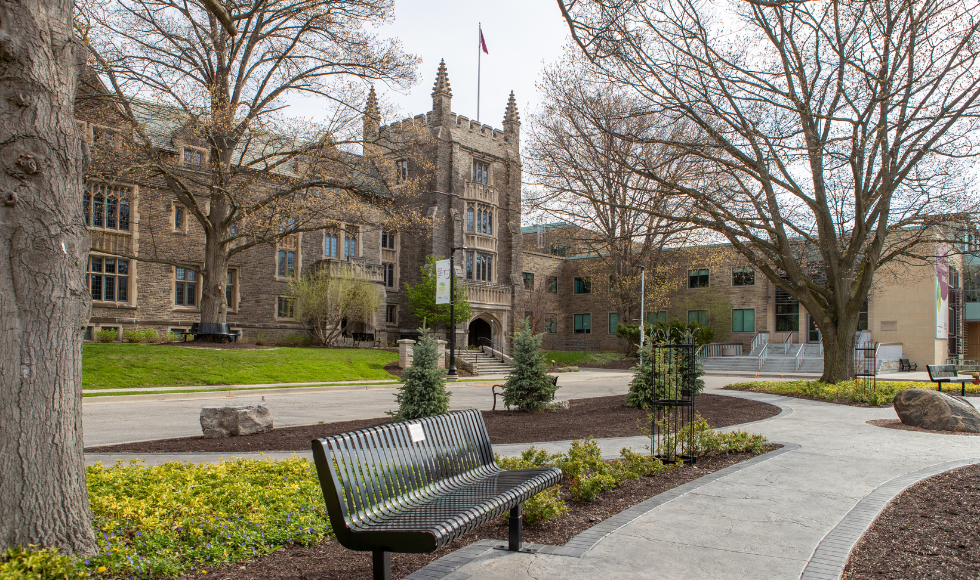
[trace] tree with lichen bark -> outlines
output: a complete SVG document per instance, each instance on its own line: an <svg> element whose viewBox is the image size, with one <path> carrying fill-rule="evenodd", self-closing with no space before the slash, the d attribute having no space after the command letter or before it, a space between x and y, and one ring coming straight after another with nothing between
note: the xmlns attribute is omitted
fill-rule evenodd
<svg viewBox="0 0 980 580"><path fill-rule="evenodd" d="M103 104L110 123L127 129L107 163L92 170L92 179L151 181L169 193L204 233L204 248L180 248L181 256L153 246L153 235L140 236L143 247L138 254L122 256L195 269L201 276L200 322L226 322L225 284L230 258L254 247L296 243L296 235L346 224L371 223L393 230L406 230L425 221L418 212L398 205L386 185L398 183L399 201L412 195L425 163L419 156L428 133L407 129L380 139L381 108L371 83L378 82L405 89L414 83L417 59L403 52L397 40L382 40L366 27L391 17L392 0L206 0L114 0L81 0L76 29L90 51L97 89L88 100ZM288 98L319 97L327 111L322 122L287 117ZM402 148L413 169L407 179L396 173L394 162L385 153Z"/></svg>
<svg viewBox="0 0 980 580"><path fill-rule="evenodd" d="M0 7L0 161L0 308L0 553L12 546L51 546L88 553L96 549L83 466L81 384L82 331L89 317L90 299L83 280L89 240L82 218L83 147L74 113L77 69L86 51L72 41L72 0L45 0L30 2L5 2Z"/></svg>

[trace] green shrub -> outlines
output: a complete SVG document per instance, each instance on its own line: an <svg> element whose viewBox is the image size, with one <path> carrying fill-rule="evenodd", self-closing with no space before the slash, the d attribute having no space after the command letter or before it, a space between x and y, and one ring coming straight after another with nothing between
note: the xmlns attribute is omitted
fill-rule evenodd
<svg viewBox="0 0 980 580"><path fill-rule="evenodd" d="M849 404L881 405L891 403L898 392L910 388L936 390L936 384L905 381L877 381L874 389L866 388L866 382L861 380L842 381L832 384L815 381L795 380L793 381L758 381L732 384L725 388L791 396L803 396L826 401ZM980 392L980 386L966 383L966 391L973 394Z"/></svg>
<svg viewBox="0 0 980 580"><path fill-rule="evenodd" d="M0 555L0 577L4 580L64 580L89 577L89 572L82 566L81 562L67 555L60 554L56 548L37 549L33 546L27 548L15 547Z"/></svg>
<svg viewBox="0 0 980 580"><path fill-rule="evenodd" d="M619 323L616 330L616 335L619 342L620 348L624 356L631 358L636 356L637 350L640 340L640 329L639 325L627 323Z"/></svg>
<svg viewBox="0 0 980 580"><path fill-rule="evenodd" d="M766 441L762 435L758 434L751 434L745 431L738 430L731 432L718 434L727 452L732 453L752 453L757 454L763 452Z"/></svg>
<svg viewBox="0 0 980 580"><path fill-rule="evenodd" d="M561 498L561 486L554 486L537 494L522 504L522 513L525 523L530 526L538 526L567 513L569 508ZM521 457L502 457L495 455L496 462L502 469L526 469L544 466L554 457L543 450L539 450L532 446L522 452ZM507 513L501 518L506 521Z"/></svg>
<svg viewBox="0 0 980 580"><path fill-rule="evenodd" d="M118 337L118 331L112 327L107 329L102 329L95 333L96 340L101 343L106 343L115 342Z"/></svg>
<svg viewBox="0 0 980 580"><path fill-rule="evenodd" d="M654 475L669 469L660 459L653 455L637 453L627 448L623 448L620 453L622 458L621 463L623 475L630 479L637 479L641 477Z"/></svg>
<svg viewBox="0 0 980 580"><path fill-rule="evenodd" d="M524 319L521 328L514 336L513 345L513 367L503 388L505 406L513 406L523 411L541 410L554 399L554 395L558 387L547 373L547 367L543 353L539 350L544 335L534 335L528 319Z"/></svg>
<svg viewBox="0 0 980 580"><path fill-rule="evenodd" d="M413 347L413 365L403 373L404 384L400 387L396 397L398 408L396 412L388 411L395 421L404 421L447 413L449 409L449 400L452 393L446 390L443 377L446 373L445 369L439 368L441 357L437 350L437 342L428 328L421 328L421 337Z"/></svg>
<svg viewBox="0 0 980 580"><path fill-rule="evenodd" d="M157 343L161 341L161 337L157 330L153 329L146 329L141 332L142 341L148 343Z"/></svg>
<svg viewBox="0 0 980 580"><path fill-rule="evenodd" d="M255 343L257 345L264 345L266 336L264 332L259 332L256 334Z"/></svg>
<svg viewBox="0 0 980 580"><path fill-rule="evenodd" d="M124 330L123 334L125 342L134 343L138 343L143 342L143 333L139 330L134 329L132 330Z"/></svg>
<svg viewBox="0 0 980 580"><path fill-rule="evenodd" d="M177 342L182 340L182 336L168 330L165 334L160 334L160 342L166 343L170 343Z"/></svg>
<svg viewBox="0 0 980 580"><path fill-rule="evenodd" d="M569 482L569 491L576 500L586 502L592 501L600 492L614 489L621 480L629 478L620 463L608 463L603 461L601 451L595 438L589 437L584 440L577 440L573 441L567 454L559 454L554 461L555 466L561 469L564 477Z"/></svg>

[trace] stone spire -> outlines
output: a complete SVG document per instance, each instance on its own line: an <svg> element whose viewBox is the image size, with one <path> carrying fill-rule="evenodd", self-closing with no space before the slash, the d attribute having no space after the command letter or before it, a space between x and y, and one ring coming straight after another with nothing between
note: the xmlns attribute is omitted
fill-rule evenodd
<svg viewBox="0 0 980 580"><path fill-rule="evenodd" d="M515 96L513 91L511 91L508 101L503 122L503 126L505 133L512 134L516 137L519 137L519 129L521 124Z"/></svg>
<svg viewBox="0 0 980 580"><path fill-rule="evenodd" d="M452 94L450 84L444 59L440 63L432 93L433 103L433 112L436 118L436 124L442 124L448 121L451 111L451 102Z"/></svg>
<svg viewBox="0 0 980 580"><path fill-rule="evenodd" d="M367 99L366 106L363 118L363 138L365 147L369 147L379 139L380 125L380 115L378 101L374 86L375 85L371 85Z"/></svg>

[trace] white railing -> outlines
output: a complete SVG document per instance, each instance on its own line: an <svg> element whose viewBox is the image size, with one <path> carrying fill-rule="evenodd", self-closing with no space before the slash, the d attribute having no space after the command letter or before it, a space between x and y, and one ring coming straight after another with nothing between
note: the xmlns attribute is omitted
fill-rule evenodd
<svg viewBox="0 0 980 580"><path fill-rule="evenodd" d="M758 369L761 371L767 359L767 354L769 343L767 342L763 347L758 356Z"/></svg>
<svg viewBox="0 0 980 580"><path fill-rule="evenodd" d="M787 337L783 344L784 344L783 354L789 354L792 347L792 341L793 335L791 332Z"/></svg>
<svg viewBox="0 0 980 580"><path fill-rule="evenodd" d="M903 343L883 343L878 345L878 349L876 355L880 360L897 360L903 358Z"/></svg>
<svg viewBox="0 0 980 580"><path fill-rule="evenodd" d="M742 356L742 345L737 343L710 343L702 345L697 352L697 357L718 357L725 356L723 351L725 347L733 348L735 352L732 356Z"/></svg>
<svg viewBox="0 0 980 580"><path fill-rule="evenodd" d="M751 343L750 352L755 352L756 348L758 348L768 343L769 336L768 332L758 332Z"/></svg>
<svg viewBox="0 0 980 580"><path fill-rule="evenodd" d="M796 370L799 371L802 365L805 355L806 343L801 343L800 347L796 355Z"/></svg>

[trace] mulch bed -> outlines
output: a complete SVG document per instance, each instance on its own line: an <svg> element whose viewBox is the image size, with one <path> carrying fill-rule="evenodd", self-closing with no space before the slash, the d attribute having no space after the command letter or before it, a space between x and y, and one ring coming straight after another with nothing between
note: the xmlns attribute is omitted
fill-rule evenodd
<svg viewBox="0 0 980 580"><path fill-rule="evenodd" d="M884 419L880 420L869 420L867 423L875 426L908 431L912 431L935 434L950 435L955 435L978 436L980 433L959 432L931 430L916 426L907 425L896 419Z"/></svg>
<svg viewBox="0 0 980 580"><path fill-rule="evenodd" d="M545 411L530 413L503 410L482 412L492 443L497 444L583 439L589 435L598 438L642 435L636 421L646 420L647 412L626 407L623 395L571 400L569 409L559 412ZM390 418L370 419L274 429L266 433L238 437L206 439L201 436L86 448L86 453L156 453L211 452L233 453L265 451L308 451L313 439L390 423ZM713 427L723 427L767 418L780 413L779 408L765 403L721 395L705 394L697 397L696 410Z"/></svg>
<svg viewBox="0 0 980 580"><path fill-rule="evenodd" d="M625 482L616 489L599 495L595 501L589 503L577 502L563 489L564 498L569 508L569 513L553 521L538 527L524 526L524 542L557 545L563 545L574 536L603 520L649 498L710 473L751 458L752 454L728 454L700 458L695 466L688 465L654 477L645 477L635 481ZM191 575L183 578L206 578L210 580L367 580L371 578L371 553L349 551L332 539L316 546L284 548L251 562L235 564L211 570L205 575ZM440 557L473 542L483 539L508 540L508 527L504 523L490 522L461 537L440 551L430 554L392 554L392 578L402 578ZM776 449L779 445L766 445L766 452Z"/></svg>
<svg viewBox="0 0 980 580"><path fill-rule="evenodd" d="M972 465L947 472L924 480L904 491L882 512L853 550L842 577L851 580L954 580L980 578L980 466Z"/></svg>

